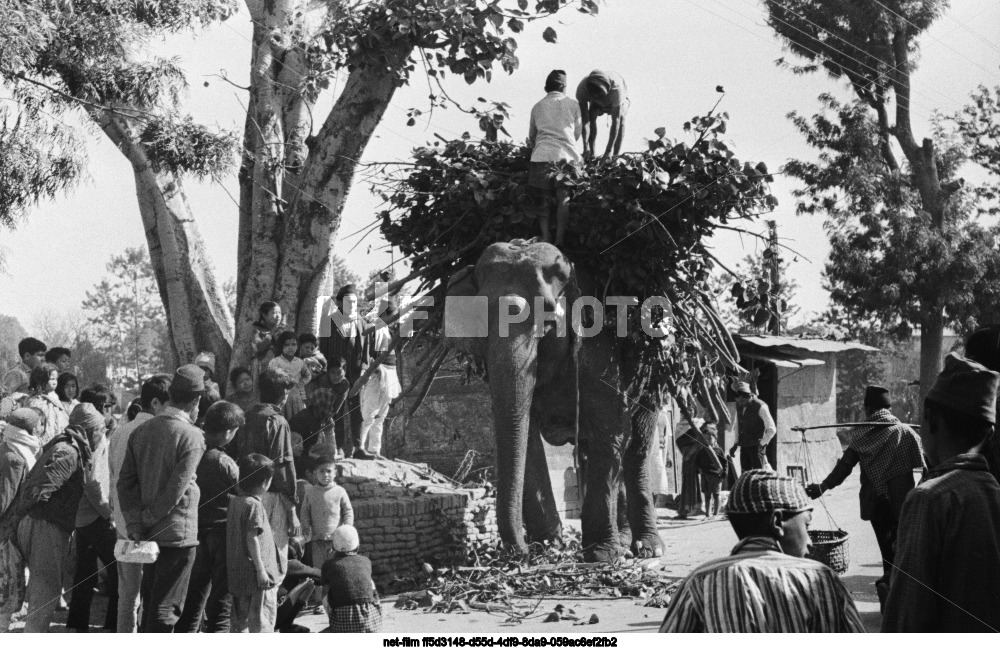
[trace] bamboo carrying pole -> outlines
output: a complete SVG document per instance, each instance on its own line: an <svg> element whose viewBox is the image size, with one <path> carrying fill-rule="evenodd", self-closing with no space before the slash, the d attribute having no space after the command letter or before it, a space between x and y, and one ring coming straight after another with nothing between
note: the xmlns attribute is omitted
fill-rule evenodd
<svg viewBox="0 0 1000 651"><path fill-rule="evenodd" d="M916 424L902 423L868 422L854 422L852 423L844 423L804 427L797 426L789 428L793 431L805 432L809 430L831 428L842 428L864 426L872 426L881 425L885 426L894 425L901 425L910 427L916 429L920 429L920 425Z"/></svg>

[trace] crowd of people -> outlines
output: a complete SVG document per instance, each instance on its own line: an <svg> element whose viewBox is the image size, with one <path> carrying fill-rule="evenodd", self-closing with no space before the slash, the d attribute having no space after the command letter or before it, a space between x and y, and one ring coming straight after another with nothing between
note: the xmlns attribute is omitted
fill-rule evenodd
<svg viewBox="0 0 1000 651"><path fill-rule="evenodd" d="M138 397L118 416L116 393L100 383L79 391L80 381L72 372L72 352L29 337L19 343L20 363L0 379L0 632L7 632L14 619L23 619L25 632L46 632L68 596L67 629L82 632L91 630L91 606L100 575L109 601L101 629L114 632L294 632L308 630L293 621L305 609L328 613L329 632L375 632L381 630L381 612L370 561L362 554L349 495L337 482L336 462L346 458L381 459L381 434L390 403L400 392L388 325L396 314L395 306L383 300L379 322L359 315L357 287L349 284L339 290L329 332L321 336L284 330L281 308L271 301L260 306L250 365L231 370L225 401L215 380L215 356L206 352L171 373L156 373L142 381Z"/></svg>
<svg viewBox="0 0 1000 651"><path fill-rule="evenodd" d="M861 468L860 516L871 523L883 561L883 575L875 582L882 612L882 632L1000 632L1000 481L1000 443L994 433L1000 377L1000 324L976 331L966 342L965 355L949 353L940 374L924 398L924 424L919 435L892 415L890 394L884 387L868 386L864 401L867 420L851 431L850 442L830 474L819 483L804 486L796 479L772 471L763 448L774 434L773 421L745 383L738 384L738 438L730 457L742 446L742 473L732 486L725 513L739 541L730 555L698 566L683 582L668 607L660 632L865 632L865 628L851 595L832 568L806 557L811 543L808 528L815 499L842 484L857 466ZM689 449L712 450L705 457L718 457L710 441L712 423L693 422Z"/></svg>

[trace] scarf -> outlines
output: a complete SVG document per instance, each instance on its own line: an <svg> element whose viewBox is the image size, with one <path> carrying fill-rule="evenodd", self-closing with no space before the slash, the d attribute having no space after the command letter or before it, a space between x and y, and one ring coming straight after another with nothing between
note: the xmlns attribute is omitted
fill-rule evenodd
<svg viewBox="0 0 1000 651"><path fill-rule="evenodd" d="M888 409L879 409L869 416L868 421L886 424L859 427L854 430L849 447L858 453L862 470L870 481L877 496L888 499L889 495L887 484L890 480L902 474L910 473L916 468L923 468L924 464L921 444L915 433L908 427L904 426Z"/></svg>
<svg viewBox="0 0 1000 651"><path fill-rule="evenodd" d="M7 424L3 431L3 441L7 446L13 450L24 460L28 470L30 471L41 452L42 448L40 440L32 434L20 428Z"/></svg>

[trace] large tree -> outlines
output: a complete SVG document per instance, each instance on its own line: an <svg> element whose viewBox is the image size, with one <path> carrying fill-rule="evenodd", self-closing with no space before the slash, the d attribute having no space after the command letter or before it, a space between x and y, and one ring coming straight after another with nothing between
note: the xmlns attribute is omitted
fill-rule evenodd
<svg viewBox="0 0 1000 651"><path fill-rule="evenodd" d="M245 127L239 143L229 134L206 130L181 113L178 98L185 79L173 61L137 56L153 35L190 29L229 17L236 7L226 0L78 0L72 4L24 0L0 0L0 7L16 19L0 28L0 77L13 86L23 107L37 100L47 112L81 106L132 164L149 249L176 354L183 362L201 349L215 350L221 365L247 362L258 304L271 299L284 306L290 328L316 329L316 298L327 280L344 204L362 153L397 89L423 70L436 85L448 73L470 82L491 79L496 64L509 74L518 66L514 34L521 32L526 22L549 16L576 0L536 0L529 11L529 0L383 0L374 2L277 0L247 0L246 6L254 26ZM238 262L235 329L221 286L214 277L183 190L183 177L190 174L214 178L225 169L235 144L240 152ZM326 116L316 115L318 96L338 73L344 78L334 106ZM498 129L504 107L485 103L477 110L483 127ZM580 12L597 13L596 0L578 0ZM443 108L444 87L433 92L431 102ZM556 41L552 27L544 31L545 40ZM52 175L46 188L65 181Z"/></svg>
<svg viewBox="0 0 1000 651"><path fill-rule="evenodd" d="M918 325L921 337L921 397L928 391L940 366L944 328L949 318L954 320L995 263L990 259L994 233L971 221L972 207L956 173L960 156L941 130L918 139L913 125L911 76L917 64L918 39L947 8L947 0L830 2L823 0L765 0L769 24L794 54L806 64L789 66L798 74L821 71L848 83L858 101L843 105L828 96L822 98L830 115L820 114L811 121L792 116L811 144L823 151L818 163L794 161L785 170L806 183L800 211L826 213L833 249L827 273L833 289L833 299L850 309L875 311L883 323L903 330Z"/></svg>

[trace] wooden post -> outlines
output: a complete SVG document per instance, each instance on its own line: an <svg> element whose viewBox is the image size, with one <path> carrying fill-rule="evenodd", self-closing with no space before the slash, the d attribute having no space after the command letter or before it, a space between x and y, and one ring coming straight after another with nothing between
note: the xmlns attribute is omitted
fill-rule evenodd
<svg viewBox="0 0 1000 651"><path fill-rule="evenodd" d="M765 264L769 267L768 271L770 283L774 298L772 313L768 330L770 334L777 335L781 335L781 308L779 295L780 283L780 258L778 254L778 242L776 222L768 219L767 224L769 231L769 248L772 254Z"/></svg>

